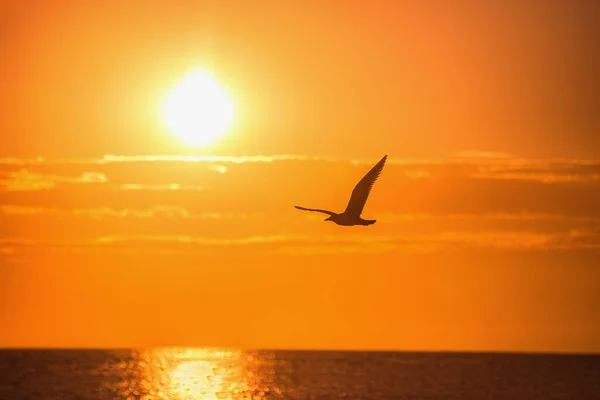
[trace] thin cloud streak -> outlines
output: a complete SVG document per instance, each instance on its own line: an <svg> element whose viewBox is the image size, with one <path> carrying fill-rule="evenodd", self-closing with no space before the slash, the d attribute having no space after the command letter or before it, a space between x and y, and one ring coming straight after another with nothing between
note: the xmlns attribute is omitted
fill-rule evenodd
<svg viewBox="0 0 600 400"><path fill-rule="evenodd" d="M62 217L75 216L86 216L98 219L107 217L112 218L142 218L165 217L209 219L249 219L268 218L266 213L244 213L210 212L195 213L188 211L185 207L175 206L156 206L145 209L126 208L122 209L113 209L108 207L64 209L47 207L35 207L15 205L0 205L0 213L9 216L45 215ZM445 214L423 213L378 213L377 217L387 223L417 221L549 221L592 223L600 223L600 217L545 213L526 213L471 213ZM276 214L276 218L296 219L292 214ZM317 216L314 220L321 220Z"/></svg>
<svg viewBox="0 0 600 400"><path fill-rule="evenodd" d="M513 154L503 152L481 151L476 150L474 151L468 151L458 152L452 155L455 158L470 158L491 159L505 159L514 158Z"/></svg>
<svg viewBox="0 0 600 400"><path fill-rule="evenodd" d="M470 178L485 179L513 180L534 181L545 183L576 182L583 182L600 181L600 173L584 174L578 174L568 173L564 174L544 173L477 173L469 175Z"/></svg>
<svg viewBox="0 0 600 400"><path fill-rule="evenodd" d="M475 213L445 214L417 213L379 213L376 217L389 222L426 221L439 221L443 220L460 221L555 221L593 223L600 222L600 217L544 213L483 213L479 214Z"/></svg>
<svg viewBox="0 0 600 400"><path fill-rule="evenodd" d="M163 162L170 163L205 163L207 169L222 175L230 172L227 164L268 163L291 161L302 162L331 162L355 165L372 164L373 160L345 159L340 158L289 154L285 155L236 157L232 156L179 156L169 155L125 156L107 155L101 158L91 159L59 159L53 160L41 158L28 159L4 158L0 162L6 172L0 171L0 191L37 191L54 189L60 184L80 184L101 183L129 191L198 191L205 190L204 186L193 184L184 184L177 182L177 178L170 178L171 182L165 183L111 182L103 172L83 172L78 177L54 175L28 171L27 167L38 169L51 166L69 165L93 169L101 169L102 165ZM527 181L548 184L578 183L580 184L600 182L600 160L534 159L526 159L512 158L508 155L471 152L459 156L440 159L389 159L387 163L391 169L388 174L400 173L405 178L419 180L458 178L477 180ZM22 168L10 171L16 167Z"/></svg>
<svg viewBox="0 0 600 400"><path fill-rule="evenodd" d="M64 165L81 164L85 165L123 163L160 162L212 163L232 163L236 164L249 163L269 163L277 161L348 161L331 157L285 154L266 156L261 155L249 156L208 156L160 155L105 155L99 158L73 158L51 159L41 157L25 159L13 158L0 158L0 165L18 166L37 165Z"/></svg>
<svg viewBox="0 0 600 400"><path fill-rule="evenodd" d="M104 174L97 172L84 172L78 177L59 176L53 175L47 175L29 172L28 170L21 170L9 173L7 177L0 179L0 190L9 191L31 191L48 190L53 189L56 185L61 183L72 184L82 184L107 183L108 179Z"/></svg>
<svg viewBox="0 0 600 400"><path fill-rule="evenodd" d="M223 174L227 172L228 171L227 167L226 167L222 165L211 165L209 168L210 170Z"/></svg>
<svg viewBox="0 0 600 400"><path fill-rule="evenodd" d="M528 249L577 248L582 248L577 241L581 239L592 239L591 247L600 247L600 237L599 232L592 230L574 229L566 232L556 233L504 232L444 232L439 234L419 235L380 236L370 235L325 235L316 237L311 235L281 235L257 236L229 239L224 239L184 236L154 236L150 235L116 236L107 236L96 239L94 243L115 243L129 241L160 241L194 244L223 245L243 245L273 243L306 243L319 244L323 243L336 244L387 244L399 246L421 244L430 245L479 247L506 250Z"/></svg>
<svg viewBox="0 0 600 400"><path fill-rule="evenodd" d="M227 156L210 155L198 156L170 155L108 155L98 158L73 158L51 159L41 157L25 159L13 158L0 158L0 165L16 166L39 165L68 165L72 164L95 165L119 163L166 162L205 163L231 163L235 164L252 163L270 163L278 161L320 161L356 164L371 164L379 160L375 158L364 158L360 159L310 155L290 154L279 154L281 155ZM476 152L466 152L457 154L444 158L389 158L386 163L400 165L422 165L491 164L506 165L507 167L528 166L546 167L553 164L562 165L600 165L600 160L555 158L531 159L514 157L508 154L502 153Z"/></svg>
<svg viewBox="0 0 600 400"><path fill-rule="evenodd" d="M172 183L170 184L123 184L118 187L122 190L150 191L176 191L180 190L199 191L203 191L205 187L197 185L183 185L176 183Z"/></svg>
<svg viewBox="0 0 600 400"><path fill-rule="evenodd" d="M123 209L117 210L105 207L99 208L83 208L67 209L36 207L19 206L13 205L0 205L0 213L9 216L26 216L37 215L58 216L62 218L70 216L81 216L90 217L95 219L112 218L147 218L162 217L181 218L204 219L254 219L266 216L261 213L192 213L183 207L173 206L157 206L146 209Z"/></svg>
<svg viewBox="0 0 600 400"><path fill-rule="evenodd" d="M181 235L121 235L103 236L79 242L34 241L21 238L0 238L0 248L11 248L11 254L17 253L14 249L25 248L31 250L44 248L81 251L117 248L129 249L133 253L150 249L166 251L172 250L183 251L187 253L203 252L208 248L228 249L232 246L252 247L256 250L271 253L316 254L327 252L332 254L353 252L358 253L388 252L411 253L428 253L449 250L461 250L478 249L498 251L519 251L596 250L600 249L600 230L573 229L568 231L556 233L510 232L470 232L458 231L435 234L384 236L354 235L327 235L321 236L299 235L272 235L229 238L200 237Z"/></svg>

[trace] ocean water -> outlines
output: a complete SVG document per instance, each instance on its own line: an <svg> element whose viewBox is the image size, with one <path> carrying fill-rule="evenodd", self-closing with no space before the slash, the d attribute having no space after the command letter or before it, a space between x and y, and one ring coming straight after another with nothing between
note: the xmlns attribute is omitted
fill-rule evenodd
<svg viewBox="0 0 600 400"><path fill-rule="evenodd" d="M254 351L190 348L157 348L124 350L0 350L0 400L91 399L319 399L434 399L481 400L504 399L508 400L561 399L586 400L600 399L600 356L435 353L371 352Z"/></svg>

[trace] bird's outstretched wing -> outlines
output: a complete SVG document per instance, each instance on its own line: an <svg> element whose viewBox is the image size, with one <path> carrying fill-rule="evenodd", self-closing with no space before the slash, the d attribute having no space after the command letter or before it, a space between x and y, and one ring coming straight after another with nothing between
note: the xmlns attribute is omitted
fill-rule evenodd
<svg viewBox="0 0 600 400"><path fill-rule="evenodd" d="M327 210L317 209L306 208L299 206L293 206L298 209L307 211L318 212L330 215L330 216L335 215L335 213Z"/></svg>
<svg viewBox="0 0 600 400"><path fill-rule="evenodd" d="M361 180L354 188L350 199L345 211L345 213L356 217L360 217L373 185L379 176L384 166L387 156L385 155Z"/></svg>

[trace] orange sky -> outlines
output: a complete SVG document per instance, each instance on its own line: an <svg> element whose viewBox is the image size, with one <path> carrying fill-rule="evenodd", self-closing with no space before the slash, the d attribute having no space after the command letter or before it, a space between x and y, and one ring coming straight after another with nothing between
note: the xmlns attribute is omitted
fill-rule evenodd
<svg viewBox="0 0 600 400"><path fill-rule="evenodd" d="M0 240L0 346L120 346L169 344L262 347L563 351L599 352L600 169L598 100L598 59L592 56L598 31L593 2L566 2L542 7L515 1L475 6L383 1L276 2L128 1L3 1L0 10ZM163 127L160 111L161 99L189 68L208 67L233 96L238 114L232 130L224 138L203 149L188 148ZM389 160L367 203L363 216L379 220L374 226L349 228L323 222L324 217L293 210L293 204L342 210L354 184L385 153Z"/></svg>

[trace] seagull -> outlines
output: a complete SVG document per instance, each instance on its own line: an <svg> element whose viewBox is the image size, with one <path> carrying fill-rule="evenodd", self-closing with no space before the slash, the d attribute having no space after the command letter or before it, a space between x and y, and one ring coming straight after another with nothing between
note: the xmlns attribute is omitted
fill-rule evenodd
<svg viewBox="0 0 600 400"><path fill-rule="evenodd" d="M324 213L330 215L324 221L331 221L339 225L346 226L361 225L365 226L374 224L377 220L365 220L360 217L373 185L379 176L384 166L387 156L386 154L359 182L352 191L351 197L345 210L343 213L337 213L327 210L306 208L299 206L293 206L300 210Z"/></svg>

